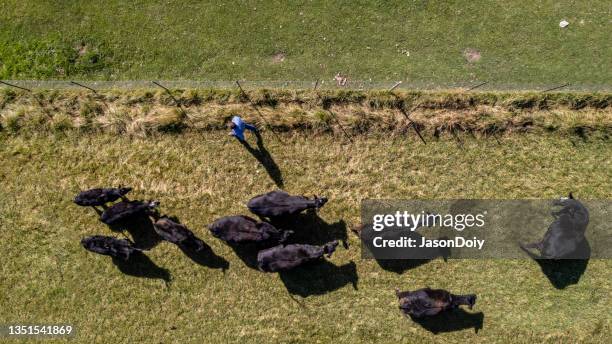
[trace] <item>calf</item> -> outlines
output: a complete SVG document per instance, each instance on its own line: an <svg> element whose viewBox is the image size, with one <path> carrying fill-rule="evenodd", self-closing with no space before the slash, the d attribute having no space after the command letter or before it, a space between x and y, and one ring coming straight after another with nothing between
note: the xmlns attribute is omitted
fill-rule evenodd
<svg viewBox="0 0 612 344"><path fill-rule="evenodd" d="M399 300L399 308L406 316L410 316L416 318L420 318L437 315L442 312L459 307L461 305L467 305L471 310L476 300L476 295L472 294L466 295L455 295L445 290L425 288L413 291L406 291L402 292L396 288L396 295Z"/></svg>
<svg viewBox="0 0 612 344"><path fill-rule="evenodd" d="M81 244L86 250L100 254L106 255L126 261L136 252L142 252L142 250L135 247L129 240L97 235L86 237L81 240Z"/></svg>
<svg viewBox="0 0 612 344"><path fill-rule="evenodd" d="M281 245L260 251L257 255L257 265L260 270L266 272L273 272L290 270L303 264L323 258L324 254L330 257L338 245L338 241L333 241L321 246L303 244L296 244L284 246Z"/></svg>
<svg viewBox="0 0 612 344"><path fill-rule="evenodd" d="M319 198L315 196L314 199L309 199L303 196L293 196L283 191L279 190L256 196L247 203L247 206L251 212L261 217L271 218L277 218L295 215L307 209L318 209L325 205L328 200L325 197Z"/></svg>
<svg viewBox="0 0 612 344"><path fill-rule="evenodd" d="M200 239L195 236L195 234L184 225L173 221L166 216L163 216L154 223L154 230L161 238L178 246L183 249L189 250L197 253L208 246Z"/></svg>

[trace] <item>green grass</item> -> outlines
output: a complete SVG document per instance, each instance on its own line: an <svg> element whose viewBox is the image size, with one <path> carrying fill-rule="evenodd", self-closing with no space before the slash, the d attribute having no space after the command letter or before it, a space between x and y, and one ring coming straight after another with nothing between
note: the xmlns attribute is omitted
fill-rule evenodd
<svg viewBox="0 0 612 344"><path fill-rule="evenodd" d="M252 196L276 187L259 163L222 131L157 135L142 138L103 134L80 135L70 131L53 135L30 133L19 135L0 134L0 249L3 259L0 269L0 322L68 322L78 326L77 342L216 342L335 342L339 343L406 342L411 343L490 342L606 343L611 338L611 261L592 259L579 282L562 290L555 289L534 262L527 260L436 260L400 274L381 269L374 261L360 259L358 239L349 233L351 249L340 249L330 260L335 267L355 263L357 290L345 281L352 275L351 264L340 274L321 276L313 267L297 280L317 287L340 286L328 293L293 299L277 274L264 274L246 267L233 251L208 233L204 226L219 216L248 213L244 203ZM329 224L344 219L349 227L358 223L361 198L451 199L456 198L553 198L572 190L578 198L604 199L612 197L610 141L597 139L575 143L563 134L514 134L505 136L500 147L494 141L467 139L461 150L448 134L424 146L411 137L357 136L352 145L329 135L295 134L283 134L284 144L265 134L266 146L281 170L287 192L326 195L331 199L319 214ZM168 270L173 279L169 285L158 279L139 278L122 274L107 257L87 253L78 243L84 235L111 234L90 209L76 207L71 201L77 190L95 186L120 184L135 186L133 197L161 199L163 213L177 216L231 264L226 272L195 264L172 245L163 242L147 254L155 264ZM473 312L484 312L484 326L477 334L471 329L434 335L399 314L392 287L409 289L427 286L446 288L459 293L474 292L480 297ZM288 284L304 292L306 287Z"/></svg>
<svg viewBox="0 0 612 344"><path fill-rule="evenodd" d="M234 4L211 1L78 1L65 2L4 0L0 7L0 79L60 79L73 78L123 80L152 78L198 80L313 80L320 78L328 83L338 71L352 79L394 82L398 80L435 86L486 80L494 84L518 87L535 84L554 86L561 83L598 88L609 86L612 68L610 60L609 7L607 1L547 1L535 3L527 1L355 1L351 2L301 1L244 1ZM463 55L466 49L474 49L481 53L480 61L468 63ZM563 30L557 25L564 18L571 23ZM273 56L280 53L286 55L283 62L274 61Z"/></svg>

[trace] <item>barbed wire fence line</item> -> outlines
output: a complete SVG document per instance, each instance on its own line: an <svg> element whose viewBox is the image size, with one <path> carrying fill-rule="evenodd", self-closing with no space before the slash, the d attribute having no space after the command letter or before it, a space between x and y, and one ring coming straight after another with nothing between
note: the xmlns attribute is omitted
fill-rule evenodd
<svg viewBox="0 0 612 344"><path fill-rule="evenodd" d="M327 79L321 78L314 80L239 80L242 86L252 89L280 89L303 90L340 90L363 91L456 91L491 92L529 92L612 92L612 85L587 85L563 83L518 84L498 83L491 80L483 80L460 82L439 83L437 82L396 80L390 81L348 80L343 85L333 79ZM3 80L0 88L15 87L30 90L53 90L87 88L98 91L113 89L149 89L157 87L148 80L118 80L114 81L92 80ZM169 89L231 89L236 88L235 80L223 80L219 81L211 80L164 80L160 79L156 81Z"/></svg>
<svg viewBox="0 0 612 344"><path fill-rule="evenodd" d="M341 81L317 79L313 81L304 80L292 81L250 81L246 80L224 81L204 81L182 80L151 81L139 80L108 81L92 80L81 81L69 80L0 80L0 88L12 88L27 92L22 96L34 98L42 110L49 118L53 118L48 109L41 101L39 91L81 89L92 93L95 99L101 101L106 109L111 110L101 93L115 90L120 91L161 88L168 96L186 121L190 123L190 117L179 100L175 96L176 92L192 89L237 89L241 95L253 108L278 141L283 145L283 140L260 112L257 104L252 101L249 94L255 91L264 89L316 91L318 99L320 92L341 90L362 92L373 91L385 92L395 97L399 104L397 108L408 122L408 129L413 128L422 143L427 144L419 124L412 120L410 116L419 106L418 104L408 107L405 100L397 91L418 91L470 93L475 92L535 92L539 93L564 92L608 92L612 89L605 85L575 85L567 83L557 84L539 84L519 85L501 84L489 81L454 83L441 84L437 83L396 81L348 80L344 77ZM465 133L467 129L450 124L435 128L433 137L438 138L442 132L449 132L459 148L463 148L464 143L457 131ZM351 134L347 131L331 109L323 107L336 123L349 142L354 143ZM498 145L502 144L495 129L484 133L484 138L493 137ZM467 133L476 137L468 128Z"/></svg>

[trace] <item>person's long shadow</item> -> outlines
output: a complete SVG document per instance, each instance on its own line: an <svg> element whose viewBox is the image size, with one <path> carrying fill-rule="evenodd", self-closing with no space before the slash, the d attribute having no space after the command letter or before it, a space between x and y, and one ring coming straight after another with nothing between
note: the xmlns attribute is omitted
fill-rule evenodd
<svg viewBox="0 0 612 344"><path fill-rule="evenodd" d="M307 211L286 219L274 219L269 222L277 228L285 230L291 230L295 232L288 237L286 244L299 244L322 245L332 241L337 240L343 244L344 248L348 248L347 226L344 220L340 220L334 223L328 223L319 216L315 210L311 209Z"/></svg>
<svg viewBox="0 0 612 344"><path fill-rule="evenodd" d="M127 231L130 235L136 247L141 249L148 250L153 248L162 241L162 238L155 232L151 218L145 214L138 214L109 226L112 231L121 232Z"/></svg>
<svg viewBox="0 0 612 344"><path fill-rule="evenodd" d="M326 260L315 261L298 267L289 271L279 272L279 276L289 293L293 295L298 295L302 297L307 297L313 295L322 295L335 290L339 289L348 284L352 284L353 288L357 291L358 277L356 265L353 261L341 266L337 266Z"/></svg>
<svg viewBox="0 0 612 344"><path fill-rule="evenodd" d="M570 285L577 284L584 273L590 260L591 248L586 238L571 257L580 257L580 259L561 259L557 260L545 259L534 259L539 265L542 271L546 276L554 287L558 289L564 289Z"/></svg>
<svg viewBox="0 0 612 344"><path fill-rule="evenodd" d="M425 329L435 334L447 332L452 332L472 328L474 328L474 332L476 333L483 328L484 319L484 315L482 312L474 313L470 313L460 308L458 308L445 312L441 313L435 316L423 318L417 318L411 317L412 320L417 323Z"/></svg>
<svg viewBox="0 0 612 344"><path fill-rule="evenodd" d="M144 254L140 252L134 252L131 256L129 260L125 261L117 258L112 259L113 264L124 274L136 277L156 279L162 279L167 283L171 281L171 276L168 270L157 265Z"/></svg>
<svg viewBox="0 0 612 344"><path fill-rule="evenodd" d="M265 169L268 174L274 182L281 189L284 185L282 174L279 167L271 155L265 147L260 132L255 132L256 139L257 145L257 149L253 148L248 142L244 141L239 141L251 155L253 155Z"/></svg>

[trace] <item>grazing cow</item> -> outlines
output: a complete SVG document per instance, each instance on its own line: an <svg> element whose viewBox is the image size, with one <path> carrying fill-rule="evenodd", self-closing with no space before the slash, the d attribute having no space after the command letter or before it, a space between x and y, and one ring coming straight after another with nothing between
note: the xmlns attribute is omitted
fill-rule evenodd
<svg viewBox="0 0 612 344"><path fill-rule="evenodd" d="M577 258L583 258L584 252L580 252L580 248L586 239L585 234L589 221L589 213L586 207L580 202L574 198L571 192L568 198L562 198L552 204L563 207L558 211L554 211L550 214L554 217L554 221L550 224L546 233L541 241L529 244L521 244L520 247L534 259L554 259ZM541 253L538 255L533 253L528 249L536 249Z"/></svg>
<svg viewBox="0 0 612 344"><path fill-rule="evenodd" d="M145 214L146 215L151 215L155 213L155 209L159 206L159 201L122 201L106 209L100 216L100 220L107 225L111 225L134 216Z"/></svg>
<svg viewBox="0 0 612 344"><path fill-rule="evenodd" d="M167 241L177 245L181 248L195 252L199 252L208 246L200 239L196 237L192 231L191 231L184 225L173 221L166 216L163 216L154 223L154 230L160 237Z"/></svg>
<svg viewBox="0 0 612 344"><path fill-rule="evenodd" d="M280 230L266 222L259 222L250 217L240 215L238 216L228 216L218 219L208 226L209 229L214 236L231 244L250 243L271 243L276 244L284 242L287 237L294 232Z"/></svg>
<svg viewBox="0 0 612 344"><path fill-rule="evenodd" d="M307 209L318 209L325 205L328 200L326 197L319 198L315 196L312 200L302 196L293 196L283 191L277 190L256 196L247 203L247 206L251 212L261 217L274 218L278 218L295 215Z"/></svg>
<svg viewBox="0 0 612 344"><path fill-rule="evenodd" d="M425 288L413 291L406 291L402 292L396 288L396 295L399 300L399 308L406 316L410 316L416 318L420 318L437 315L442 312L459 307L461 305L467 305L471 310L474 305L476 300L476 294L462 295L455 295L445 290Z"/></svg>
<svg viewBox="0 0 612 344"><path fill-rule="evenodd" d="M333 241L321 246L302 244L295 244L284 246L281 245L260 251L257 255L257 262L259 270L266 272L274 272L290 270L303 264L320 259L325 255L330 258L338 245L338 241Z"/></svg>
<svg viewBox="0 0 612 344"><path fill-rule="evenodd" d="M74 203L80 206L93 206L91 207L99 206L106 207L106 203L113 202L120 198L124 201L127 201L126 194L130 192L133 188L125 188L96 188L80 192L74 199Z"/></svg>
<svg viewBox="0 0 612 344"><path fill-rule="evenodd" d="M134 252L142 252L141 249L134 247L133 243L125 239L119 239L112 237L96 235L92 236L86 237L81 240L81 244L86 250L100 254L109 256L121 259L125 261L129 260Z"/></svg>

